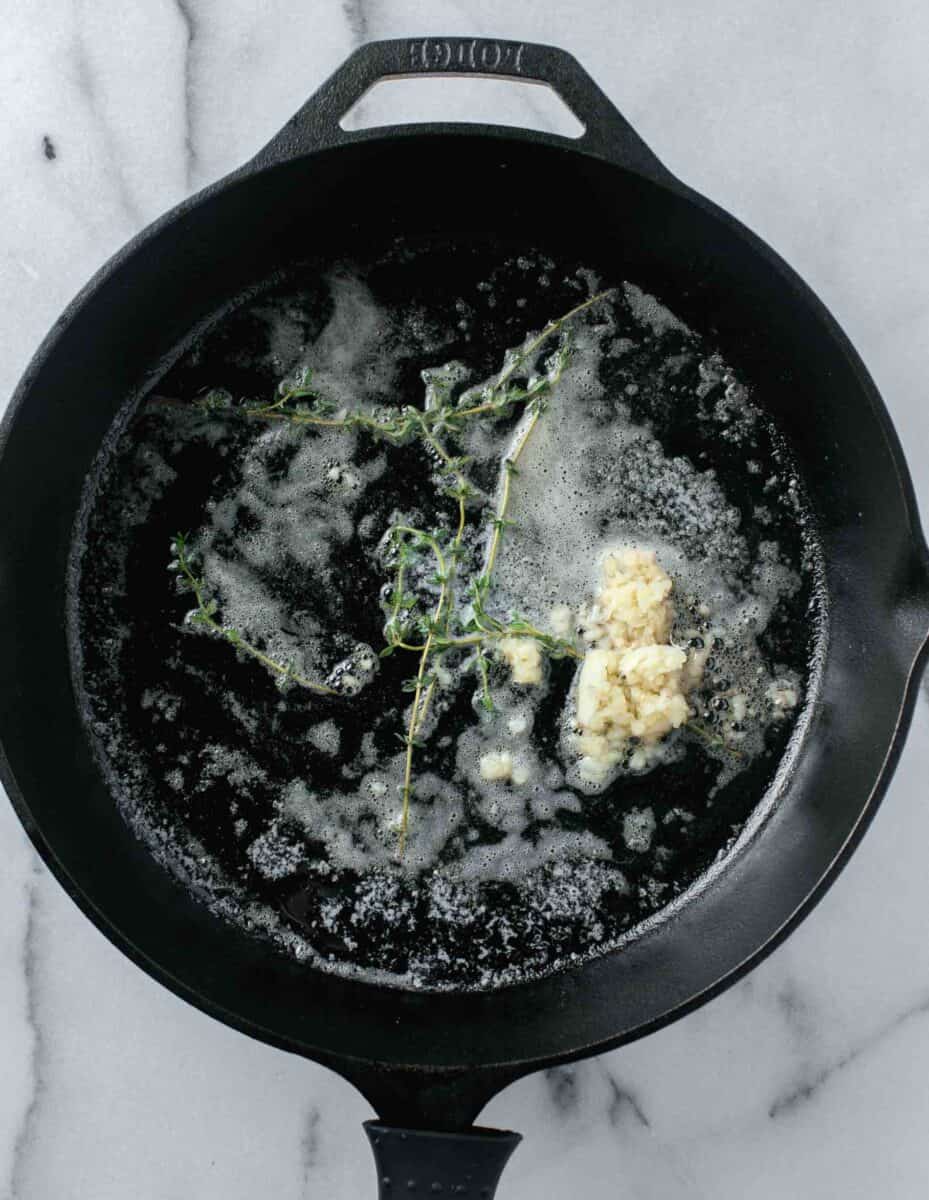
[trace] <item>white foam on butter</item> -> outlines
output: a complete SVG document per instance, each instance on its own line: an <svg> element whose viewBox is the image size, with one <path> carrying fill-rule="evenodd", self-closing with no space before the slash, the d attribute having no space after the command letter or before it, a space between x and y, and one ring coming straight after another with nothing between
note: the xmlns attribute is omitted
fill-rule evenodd
<svg viewBox="0 0 929 1200"><path fill-rule="evenodd" d="M755 642L778 602L800 582L780 562L776 544L765 544L751 571L752 591L743 589L749 551L738 530L739 520L713 472L697 470L688 459L667 457L648 426L632 421L622 396L606 393L600 380L601 360L618 342L613 318L594 311L572 325L573 354L543 414L525 445L512 486L508 515L515 523L502 539L488 608L503 619L516 609L542 628L559 605L578 615L594 600L604 555L627 546L653 549L675 582L676 634L693 633L684 602L696 600L726 643L725 664L741 694L757 698L755 716L772 681ZM511 687L497 670L493 687L496 710L457 735L455 775L444 782L414 761L411 811L402 865L397 860L405 755L378 760L371 746L361 754L368 772L354 792L318 793L310 780L294 780L285 795L284 812L324 846L329 860L337 868L401 870L409 875L432 868L442 857L452 877L472 882L524 878L553 860L611 859L609 846L589 833L562 830L557 813L581 808L575 792L600 792L626 767L622 765L595 785L580 776L566 735L557 759L539 754L529 735L549 683ZM281 656L317 669L322 631L304 623L297 638L281 631L292 620L259 577L285 553L324 580L353 529L356 500L385 470L385 456L359 466L353 463L358 434L335 431L302 439L300 431L272 429L257 439L243 466L241 487L211 508L211 525L199 535L209 576L220 592L225 617ZM336 378L365 395L372 338L383 333L384 322L362 287L345 278L336 282L334 316L313 351L315 377L327 393ZM530 417L526 413L504 434L499 423L476 423L462 440L474 458L499 464L520 442ZM634 316L655 333L687 328L650 296L628 284L623 291ZM258 530L237 540L242 557L232 564L214 547L232 532L243 507ZM268 470L269 450L283 438L300 439L285 476ZM442 692L477 685L460 659L456 667L441 666ZM685 753L680 732L653 748L646 769ZM492 844L461 837L475 815L494 832ZM762 719L742 745L742 758L760 749ZM726 366L715 356L702 373L708 382L723 379ZM419 735L428 740L442 711L437 698ZM321 748L337 753L338 737L322 736L319 726L310 737ZM352 486L333 494L333 463L341 481L350 470ZM732 394L730 403L742 402L747 422L755 419L745 393ZM409 724L409 705L398 708L398 727ZM569 730L574 708L568 695L563 728ZM355 344L344 346L348 328L358 328ZM721 754L721 771L735 770ZM506 758L507 771L493 769Z"/></svg>
<svg viewBox="0 0 929 1200"><path fill-rule="evenodd" d="M709 598L723 595L723 578L745 559L744 544L738 536L738 517L712 473L696 471L688 460L667 458L648 428L631 421L623 402L607 401L596 374L601 355L597 338L587 333L577 336L575 353L542 420L538 423L519 460L520 473L512 489L509 513L515 524L503 540L495 582L495 602L503 609L517 607L541 621L557 603L574 606L596 590L603 555L619 545L655 550L665 570L674 577L678 590L698 590ZM682 530L699 539L712 560L689 558L678 544ZM673 499L675 528L667 527L667 501Z"/></svg>
<svg viewBox="0 0 929 1200"><path fill-rule="evenodd" d="M284 815L303 829L308 838L324 844L328 861L333 867L350 869L362 873L377 868L392 867L396 862L402 800L399 791L403 774L403 754L381 765L377 773L378 787L372 787L369 776L355 792L318 791L302 779L294 779L284 792L282 810ZM461 827L464 820L464 808L460 794L453 784L426 771L416 778L416 811L408 829L406 859L409 864L432 864L448 839Z"/></svg>
<svg viewBox="0 0 929 1200"><path fill-rule="evenodd" d="M312 727L309 733L309 740L315 747L325 754L332 756L339 754L341 738L341 732L335 721L329 719Z"/></svg>
<svg viewBox="0 0 929 1200"><path fill-rule="evenodd" d="M221 621L236 628L247 640L258 643L276 660L296 664L298 671L321 680L335 664L323 656L332 631L323 628L304 610L282 605L274 574L294 564L306 571L307 585L317 589L335 585L340 568L339 554L355 533L355 510L368 487L378 481L386 468L386 456L380 455L352 468L352 488L332 487L326 463L350 460L355 450L356 434L331 430L309 434L287 426L270 428L257 437L244 456L239 483L230 493L208 506L207 521L193 537L193 548L201 557L207 584L219 603ZM285 445L298 447L283 475L271 455Z"/></svg>
<svg viewBox="0 0 929 1200"><path fill-rule="evenodd" d="M729 502L713 470L698 470L687 458L667 456L648 426L634 422L621 398L606 395L599 376L603 344L612 345L610 322L591 323L573 331L574 352L542 420L537 423L519 458L519 474L512 483L508 514L514 522L501 543L489 611L503 619L515 609L543 628L553 608L565 604L576 611L594 601L605 556L627 547L653 550L674 581L675 622L672 638L684 646L699 632L686 608L692 600L713 626L706 636L722 640L712 676L727 679L731 690L750 697L752 717L746 734L736 734L737 754L722 745L707 748L719 757L723 783L764 747L764 729L775 714L763 698L773 676L757 643L781 601L800 587L800 577L782 562L776 541L762 542L753 562L740 528L740 513ZM570 755L573 702L565 707L563 747L570 784L584 792L603 792L626 767L622 764L595 783L582 777ZM646 311L655 330L684 327L646 294L626 287L638 315ZM684 736L677 732L650 749L645 763L632 758L634 771L682 757ZM731 411L737 403L743 427L751 428L759 417L744 388L726 390ZM724 379L728 369L716 355L707 373L716 381ZM511 434L509 454L520 443L529 417L523 417Z"/></svg>
<svg viewBox="0 0 929 1200"><path fill-rule="evenodd" d="M645 292L635 284L626 281L622 286L623 293L628 306L633 315L640 324L648 327L654 334L661 334L673 329L692 336L692 330L665 306L659 302L655 296Z"/></svg>
<svg viewBox="0 0 929 1200"><path fill-rule="evenodd" d="M763 659L756 640L781 602L800 582L781 562L776 542L764 543L752 563L738 517L714 474L666 453L648 426L632 420L623 389L606 392L599 378L604 354L621 354L634 345L596 308L572 326L575 351L521 457L508 515L517 523L503 538L488 608L502 618L515 609L545 629L554 607L567 605L575 618L596 594L603 555L623 545L653 549L675 582L675 638L691 635L688 602L693 597L724 644L715 673L730 676L748 726L740 762L720 756L719 787L762 747L763 732L799 681ZM322 843L327 863L311 866L319 872L349 869L362 876L354 895L329 902L326 912L334 930L342 905L353 906L351 921L360 926L371 914L406 920L399 881L416 876L436 918L464 929L474 922L478 883L515 882L538 909L539 920L575 920L592 947L604 931L588 918L606 887L626 887L609 844L586 829L563 829L559 814L582 815L586 801L568 748L543 751L537 739L540 706L552 685L547 671L541 684L515 688L499 665L491 670L496 711L457 733L449 778L429 770L427 751L414 755L412 804L403 862L397 861L405 754L380 754L369 730L341 791L317 789L308 772L287 782L266 822L235 823L251 868L273 882L309 869L308 843ZM281 425L259 432L244 453L236 486L213 502L194 542L226 623L308 675L322 677L333 664L326 657L332 630L280 601L275 572L295 563L319 589L335 582L344 546L358 531L373 548L378 534L363 503L389 466L389 450L359 464L362 434L333 430L312 432ZM387 317L360 281L347 274L331 278L332 317L313 346L301 345L298 324L283 318L271 341L274 356L311 367L320 392L346 407L364 406L393 387L404 320ZM168 786L227 779L236 794L265 781L263 770L247 753L217 743L206 746L193 771L166 770ZM216 905L250 927L268 930L300 958L320 959L314 948L267 907L232 898L226 880ZM756 415L744 387L729 378L720 356L709 356L700 371L706 387L726 384L717 412L732 437L751 427ZM480 464L499 463L513 448L524 424L477 424L461 441ZM656 300L628 283L622 294L647 337L689 330ZM623 830L628 850L645 856L657 834L654 813L648 809L627 812ZM324 720L307 735L316 749L337 758L341 752L340 729ZM440 693L476 688L476 679L457 662L443 668ZM207 888L213 867L193 838L179 855ZM505 752L515 766L506 779L485 779L481 759ZM170 465L152 457L152 499L172 480ZM437 965L425 952L411 963L409 982L428 979ZM228 706L244 729L254 732L245 697L234 696ZM170 720L170 699L152 694L146 703L161 719ZM668 760L686 751L681 734L673 734L664 746ZM488 544L469 532L467 544L479 562ZM150 832L168 854L165 830ZM408 717L398 696L398 732ZM437 696L429 722L437 721L442 700ZM652 878L655 894L668 885ZM571 721L570 695L562 719ZM489 917L505 927L505 913ZM139 499L146 516L151 497ZM491 836L477 837L479 823Z"/></svg>
<svg viewBox="0 0 929 1200"><path fill-rule="evenodd" d="M208 584L219 603L221 620L279 661L294 664L300 673L322 680L334 664L324 657L330 634L304 612L285 609L274 584L275 573L293 564L307 571L308 586L323 590L337 584L341 551L356 532L356 511L387 468L387 456L382 453L357 463L358 433L351 430L269 423L250 443L241 461L236 486L209 504L206 521L193 538L193 548L201 557ZM330 318L311 350L314 386L325 398L345 407L366 407L392 385L397 355L384 341L390 323L361 281L346 273L329 277L332 306ZM274 323L270 309L265 314L275 340ZM289 454L286 469L281 468L281 453Z"/></svg>
<svg viewBox="0 0 929 1200"><path fill-rule="evenodd" d="M365 283L349 269L330 272L324 278L331 306L330 316L316 339L308 346L304 340L304 324L299 314L277 304L262 306L260 313L269 329L269 358L281 375L311 367L313 386L337 404L354 408L371 393L382 395L392 388L396 375L398 358L393 341L396 331L397 319L378 305Z"/></svg>

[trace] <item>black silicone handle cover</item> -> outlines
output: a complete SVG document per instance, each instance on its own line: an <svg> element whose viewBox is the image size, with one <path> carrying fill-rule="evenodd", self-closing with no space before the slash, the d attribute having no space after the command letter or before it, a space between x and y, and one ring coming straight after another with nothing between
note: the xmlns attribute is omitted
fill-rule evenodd
<svg viewBox="0 0 929 1200"><path fill-rule="evenodd" d="M380 1200L395 1200L399 1197L416 1196L468 1197L477 1200L490 1200L494 1195L503 1169L520 1140L520 1135L512 1132L478 1128L462 1133L446 1133L400 1129L369 1120L365 1125L376 1163Z"/></svg>

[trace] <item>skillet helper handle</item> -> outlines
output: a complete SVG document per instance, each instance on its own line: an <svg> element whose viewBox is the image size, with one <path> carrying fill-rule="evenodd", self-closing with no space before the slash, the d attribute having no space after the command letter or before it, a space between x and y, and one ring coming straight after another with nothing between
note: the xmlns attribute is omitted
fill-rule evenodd
<svg viewBox="0 0 929 1200"><path fill-rule="evenodd" d="M467 1197L474 1200L491 1200L495 1193L503 1168L522 1137L516 1133L474 1127L465 1133L449 1133L402 1129L369 1120L364 1126L374 1154L378 1176L379 1200L395 1200L402 1196L433 1197Z"/></svg>
<svg viewBox="0 0 929 1200"><path fill-rule="evenodd" d="M607 159L661 183L677 183L572 54L551 45L480 38L428 37L392 39L367 43L356 49L277 135L258 154L251 165L261 167L372 136L372 131L345 131L339 121L379 80L420 76L478 76L534 82L549 86L582 123L585 132L577 139L551 133L532 133L533 139L561 147L573 146ZM433 127L448 131L449 126Z"/></svg>

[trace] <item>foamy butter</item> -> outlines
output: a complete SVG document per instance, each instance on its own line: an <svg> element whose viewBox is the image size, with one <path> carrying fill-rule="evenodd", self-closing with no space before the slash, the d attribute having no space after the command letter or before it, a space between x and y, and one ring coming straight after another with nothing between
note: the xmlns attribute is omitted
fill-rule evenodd
<svg viewBox="0 0 929 1200"><path fill-rule="evenodd" d="M605 396L599 370L604 348L611 344L610 320L573 330L574 352L544 416L523 448L508 510L514 523L501 544L495 580L495 602L502 611L517 610L560 636L571 636L576 611L585 656L564 710L562 748L570 784L585 792L604 790L622 770L640 771L679 757L683 749L676 732L687 726L702 731L704 718L716 727L704 744L720 758L722 776L731 777L763 744L763 728L800 698L798 679L783 679L777 689L757 643L779 602L799 587L799 577L781 563L776 542L761 542L755 562L738 530L740 518L712 471L698 471L688 459L667 457L647 426L632 421L622 399ZM610 612L598 608L604 564L619 563L623 554L652 565L653 577L622 582L608 601ZM637 317L657 332L686 328L651 297L627 285L626 298ZM703 684L708 661L714 666L705 682L716 707L704 714L687 699ZM729 406L739 403L745 428L758 417L745 392L730 389ZM688 554L673 536L678 527L697 552ZM512 433L514 446L524 433L521 422ZM714 357L713 378L726 368ZM635 652L621 669L623 653Z"/></svg>
<svg viewBox="0 0 929 1200"><path fill-rule="evenodd" d="M579 813L580 807L576 794L559 785L560 775L527 739L530 726L525 697L503 693L493 719L465 730L457 739L454 771L449 779L420 768L415 774L411 810L402 862L396 861L405 755L396 754L362 779L358 788L350 792L314 789L309 781L294 779L284 794L281 815L299 825L312 840L324 843L330 866L362 872L383 868L412 876L434 868L453 838L459 846L456 854L442 869L447 878L476 882L505 879L518 881L543 865L561 860L609 859L613 856L606 842L586 831L565 831L557 823L558 812ZM494 830L494 841L470 840L464 836L475 816ZM530 839L524 836L529 825L541 821L549 824Z"/></svg>
<svg viewBox="0 0 929 1200"><path fill-rule="evenodd" d="M471 810L496 831L496 843L473 845L462 839L447 871L472 880L520 876L552 858L611 857L605 842L558 828L558 810L576 810L577 801L559 779L581 792L603 791L622 771L640 772L684 753L678 735L699 706L690 700L713 662L712 683L725 669L732 739L743 758L761 748L763 727L800 696L789 679L774 680L763 664L756 640L781 597L799 581L779 563L776 544L763 542L758 561L750 567L747 546L737 532L738 520L713 473L696 471L688 460L667 458L647 427L632 422L622 402L605 398L599 379L599 361L611 334L609 321L574 330L575 352L544 414L523 449L509 509L514 525L501 541L490 604L501 617L518 608L541 627L577 641L583 657L563 707L560 762L543 754L526 738L547 690L541 646L530 637L503 638L498 650L511 684L496 696L496 714L457 736L455 776L441 784L427 772L415 772L404 870L414 873L433 866L451 838L467 828ZM323 799L303 788L302 820L308 829L321 830L333 863L356 868L390 862L399 820L404 756L379 765L384 790L375 796L366 784L354 796ZM703 554L688 557L660 526L669 509L686 523L691 540L701 531ZM471 437L472 449L501 463L510 451L498 434L490 448L486 429ZM673 319L637 291L632 299L661 328ZM749 573L757 590L733 592L724 580ZM442 688L463 686L466 676L442 666ZM535 841L527 841L523 833L534 819L552 822ZM521 443L528 414L510 431L510 447ZM723 744L719 751L722 775L736 769ZM709 624L703 639L691 623Z"/></svg>
<svg viewBox="0 0 929 1200"><path fill-rule="evenodd" d="M237 487L208 506L207 519L192 543L202 558L204 572L217 599L223 622L239 630L247 640L260 644L273 659L292 664L304 675L322 681L335 666L347 677L346 691L358 690L372 675L373 666L350 671L351 664L326 661L329 633L304 613L284 612L273 585L274 574L288 564L297 564L323 588L337 585L340 553L356 532L356 514L370 486L377 483L388 466L385 453L357 462L358 432L317 426L311 431L284 423L270 423L250 444L242 460ZM349 274L335 274L329 280L333 313L312 348L313 386L342 408L356 407L367 397L378 398L390 390L396 373L396 357L384 339L388 323L365 285ZM272 357L293 372L309 352L296 335L298 326L284 314L267 311ZM280 469L280 451L290 451L285 472Z"/></svg>
<svg viewBox="0 0 929 1200"><path fill-rule="evenodd" d="M309 733L309 740L316 748L326 755L333 756L338 755L341 738L340 730L332 719L321 722L312 727Z"/></svg>
<svg viewBox="0 0 929 1200"><path fill-rule="evenodd" d="M271 314L273 350L286 372L308 365L312 367L314 387L338 405L347 408L356 408L361 397L389 395L395 384L398 365L396 320L380 307L363 281L350 271L336 271L327 278L332 308L330 317L312 346L308 347L296 336L294 327L285 314Z"/></svg>
<svg viewBox="0 0 929 1200"><path fill-rule="evenodd" d="M669 884L660 878L671 831L697 822L694 813L623 807L615 845L595 833L591 813L599 804L623 804L622 788L596 802L587 798L617 780L682 756L695 736L719 762L718 787L763 748L765 729L794 710L803 698L799 677L765 658L758 641L781 602L800 586L773 539L751 550L717 477L686 458L668 455L649 425L629 413L638 383L604 387L605 366L637 343L694 336L654 298L627 284L615 308L596 306L570 324L574 351L520 457L487 608L503 623L516 611L584 656L574 670L554 664L531 637L504 639L490 660L491 714L478 705L473 723L439 724L462 689L479 690L473 662L451 653L435 665L438 685L413 758L411 802L403 861L398 859L406 754L366 731L349 772L307 770L279 780L231 747L208 744L182 774L173 760L163 772L169 791L227 778L235 795L269 797L267 807L234 824L248 866L275 886L300 888L305 877L353 872L358 882L320 906L319 922L351 952L374 917L403 929L413 918L413 887L434 926L463 931L462 957L451 972L489 986L504 980L509 967L483 977L476 967L488 930L513 952L512 978L519 978L524 947L541 945L561 921L577 929L581 954L618 935L600 901L630 892L613 855L635 854L655 871L638 877L634 892L656 908ZM372 550L390 517L369 511L370 494L392 465L392 448L375 448L357 431L294 428L284 424L261 429L245 447L236 486L213 502L195 542L224 620L275 658L318 680L337 667L364 688L380 647L351 647L350 628L335 651L332 630L307 612L285 611L273 582L279 571L301 568L314 588L339 592L344 550L353 538ZM330 280L333 311L313 346L303 345L305 324L270 313L272 355L284 370L310 363L319 392L343 408L372 407L389 395L397 377L398 347L423 354L423 336L403 341L414 317L383 313L359 280L343 274ZM341 970L267 904L236 896L224 880L214 905L248 927L266 930L295 954ZM488 481L525 432L529 413L471 425L459 441ZM732 438L751 428L757 413L718 355L703 361L701 388L726 388L714 410ZM643 605L604 604L604 566L627 552L654 567L640 582ZM345 757L351 718L320 711L303 734L311 763ZM164 829L154 824L148 834L209 892L215 868L209 853L193 839L168 851ZM416 984L446 970L455 951L418 936L421 949L410 958L402 980ZM529 914L521 925L502 911L482 911L481 884L515 883ZM249 737L267 735L247 694L229 695L226 706ZM142 701L164 728L176 729L171 699L150 691ZM468 562L487 561L490 537L474 530L465 537ZM591 778L589 749L582 738L607 737L605 768ZM627 703L629 719L602 721L602 698L619 693ZM390 727L401 739L411 717L398 696ZM159 490L171 482L169 464L153 457ZM551 339L530 369L540 370L556 339ZM461 383L467 368L446 368Z"/></svg>

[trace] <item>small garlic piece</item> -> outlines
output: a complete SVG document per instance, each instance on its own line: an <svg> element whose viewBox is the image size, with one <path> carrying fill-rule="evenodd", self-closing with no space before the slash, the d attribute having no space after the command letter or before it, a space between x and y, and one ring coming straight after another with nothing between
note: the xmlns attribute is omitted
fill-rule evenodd
<svg viewBox="0 0 929 1200"><path fill-rule="evenodd" d="M479 768L482 778L488 781L508 781L513 775L513 758L509 751L500 750L487 752L479 759Z"/></svg>
<svg viewBox="0 0 929 1200"><path fill-rule="evenodd" d="M517 684L531 685L540 683L542 678L542 658L541 647L533 638L521 637L503 637L498 644L498 650L511 670L512 681Z"/></svg>

